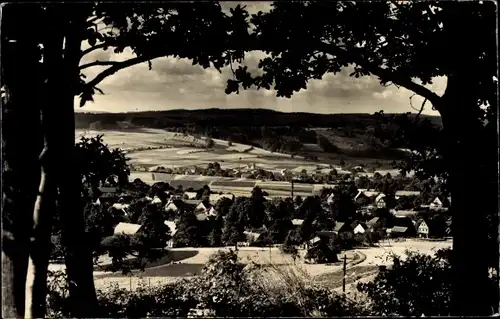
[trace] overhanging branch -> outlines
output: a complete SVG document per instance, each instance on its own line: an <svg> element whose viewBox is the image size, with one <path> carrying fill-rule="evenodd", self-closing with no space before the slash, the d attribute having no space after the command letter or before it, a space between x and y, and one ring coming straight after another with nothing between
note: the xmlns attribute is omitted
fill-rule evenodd
<svg viewBox="0 0 500 319"><path fill-rule="evenodd" d="M92 62L79 66L79 70L81 70L95 66L113 66L118 64L122 62L116 61L101 61L97 60L97 61Z"/></svg>
<svg viewBox="0 0 500 319"><path fill-rule="evenodd" d="M100 73L93 79L86 84L86 86L91 87L95 87L108 76L112 75L118 71L125 68L138 64L149 61L152 59L159 57L157 56L141 56L137 57L124 61L116 62L110 67Z"/></svg>
<svg viewBox="0 0 500 319"><path fill-rule="evenodd" d="M81 55L82 57L87 54L96 50L101 49L102 49L107 46L111 46L110 45L105 43L101 43L101 44L96 45L87 49L82 51Z"/></svg>
<svg viewBox="0 0 500 319"><path fill-rule="evenodd" d="M439 108L441 97L427 88L412 81L411 78L384 69L375 64L370 63L368 60L358 53L350 51L349 52L335 45L321 42L319 46L319 49L326 53L339 57L348 61L352 61L363 67L369 72L377 76L382 80L388 82L392 82L393 84L401 86L421 96L432 103L434 108L439 111Z"/></svg>

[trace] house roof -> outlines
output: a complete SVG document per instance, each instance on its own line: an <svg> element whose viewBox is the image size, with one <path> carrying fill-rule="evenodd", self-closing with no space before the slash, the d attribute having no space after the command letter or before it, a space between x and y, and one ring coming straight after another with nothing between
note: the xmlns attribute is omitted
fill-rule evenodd
<svg viewBox="0 0 500 319"><path fill-rule="evenodd" d="M156 196L155 195L151 202L153 204L161 203L159 204L163 203L162 202L160 198Z"/></svg>
<svg viewBox="0 0 500 319"><path fill-rule="evenodd" d="M203 201L199 200L183 200L184 204L189 205L197 206Z"/></svg>
<svg viewBox="0 0 500 319"><path fill-rule="evenodd" d="M416 215L418 213L417 211L409 210L394 210L393 213L396 217L404 217Z"/></svg>
<svg viewBox="0 0 500 319"><path fill-rule="evenodd" d="M200 221L205 221L208 217L208 215L204 213L200 213L196 215L197 220Z"/></svg>
<svg viewBox="0 0 500 319"><path fill-rule="evenodd" d="M187 196L189 200L190 199L195 199L197 195L197 193L195 192L184 192L184 196Z"/></svg>
<svg viewBox="0 0 500 319"><path fill-rule="evenodd" d="M121 222L117 224L114 230L114 234L120 234L133 235L137 233L142 226L143 225L128 223Z"/></svg>
<svg viewBox="0 0 500 319"><path fill-rule="evenodd" d="M399 190L395 192L395 196L399 197L410 196L418 196L420 195L420 191L411 191Z"/></svg>
<svg viewBox="0 0 500 319"><path fill-rule="evenodd" d="M348 230L350 227L351 229L350 225L343 222L337 222L336 221L335 226L333 231L338 232L344 230Z"/></svg>
<svg viewBox="0 0 500 319"><path fill-rule="evenodd" d="M294 219L293 218L292 223L295 226L299 226L303 224L304 220L302 219Z"/></svg>
<svg viewBox="0 0 500 319"><path fill-rule="evenodd" d="M320 241L321 239L317 236L315 237L310 240L309 239L309 244L312 245Z"/></svg>
<svg viewBox="0 0 500 319"><path fill-rule="evenodd" d="M258 239L260 237L261 233L252 232L248 231L243 231L243 234L246 235L247 239L250 240L254 241Z"/></svg>
<svg viewBox="0 0 500 319"><path fill-rule="evenodd" d="M386 195L382 193L381 193L376 197L375 201L377 202L386 197Z"/></svg>
<svg viewBox="0 0 500 319"><path fill-rule="evenodd" d="M373 225L377 223L379 221L380 217L375 217L373 218L367 222L367 225Z"/></svg>
<svg viewBox="0 0 500 319"><path fill-rule="evenodd" d="M115 187L99 187L98 189L103 193L115 193L117 192L117 188Z"/></svg>
<svg viewBox="0 0 500 319"><path fill-rule="evenodd" d="M397 232L398 233L405 233L408 229L408 227L398 226L394 226L391 231L393 233Z"/></svg>
<svg viewBox="0 0 500 319"><path fill-rule="evenodd" d="M316 234L318 236L331 237L335 236L338 232L336 231L317 231Z"/></svg>

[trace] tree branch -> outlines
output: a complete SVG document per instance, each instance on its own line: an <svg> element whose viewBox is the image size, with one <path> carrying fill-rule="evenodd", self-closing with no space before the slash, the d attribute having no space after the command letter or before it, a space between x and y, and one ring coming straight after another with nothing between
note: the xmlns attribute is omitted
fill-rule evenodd
<svg viewBox="0 0 500 319"><path fill-rule="evenodd" d="M79 70L82 70L90 67L97 66L113 66L118 64L122 62L116 61L101 61L97 60L93 62L92 62L79 66Z"/></svg>
<svg viewBox="0 0 500 319"><path fill-rule="evenodd" d="M427 101L427 98L424 98L424 100L419 110L413 107L412 102L412 98L413 98L415 94L414 94L409 98L410 102L410 107L417 111L419 111L418 112L414 120L414 123L417 123L418 119L424 108Z"/></svg>
<svg viewBox="0 0 500 319"><path fill-rule="evenodd" d="M374 75L378 76L381 80L394 83L393 84L401 86L421 96L430 101L433 105L433 107L439 111L439 108L441 97L427 88L412 81L411 78L386 70L375 64L368 62L368 60L360 54L352 51L347 51L335 45L321 42L318 48L323 51L332 55L337 56L348 61L352 61L361 66Z"/></svg>
<svg viewBox="0 0 500 319"><path fill-rule="evenodd" d="M111 46L110 45L105 43L101 43L101 44L96 45L87 49L83 51L82 50L81 56L83 57L85 55L98 49L101 49L107 46Z"/></svg>
<svg viewBox="0 0 500 319"><path fill-rule="evenodd" d="M125 68L138 64L146 62L159 56L141 56L137 57L124 61L116 62L110 67L100 73L85 85L89 87L95 87L108 76L112 75L118 71Z"/></svg>

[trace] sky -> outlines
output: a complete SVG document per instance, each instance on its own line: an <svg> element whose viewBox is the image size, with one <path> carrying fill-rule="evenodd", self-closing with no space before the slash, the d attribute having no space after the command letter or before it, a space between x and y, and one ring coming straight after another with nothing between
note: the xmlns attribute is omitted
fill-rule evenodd
<svg viewBox="0 0 500 319"><path fill-rule="evenodd" d="M416 112L410 107L410 97L414 94L404 88L382 87L375 76L365 76L357 79L349 76L350 70L346 69L336 75L327 74L320 80L310 80L307 89L294 94L291 98L278 98L275 91L249 89L236 94L226 95L224 91L227 79L231 78L231 71L227 68L220 73L213 68L204 69L199 66L193 66L191 60L165 57L153 60L151 72L147 63L145 63L124 69L107 78L98 86L105 94L101 96L98 92L94 97L94 103L90 102L80 109L78 98L75 99L75 110L87 112L126 112L156 110L217 108L225 109L248 108L264 108L284 112L306 112L326 114L335 113L372 113L382 110L386 113ZM120 54L115 54L110 51L99 50L85 56L80 63L83 64L97 60L104 61L108 60L120 61L135 57L129 50ZM246 54L245 63L250 70L255 69L259 61L266 54L255 51ZM251 13L268 10L270 2L243 2ZM437 78L432 85L427 86L440 95L444 92L447 78ZM106 67L92 67L83 71L89 81ZM411 99L414 107L419 107L424 99L416 96ZM422 113L432 115L438 115L428 104ZM241 2L222 2L223 8L227 9ZM88 48L88 44L83 43L82 49Z"/></svg>

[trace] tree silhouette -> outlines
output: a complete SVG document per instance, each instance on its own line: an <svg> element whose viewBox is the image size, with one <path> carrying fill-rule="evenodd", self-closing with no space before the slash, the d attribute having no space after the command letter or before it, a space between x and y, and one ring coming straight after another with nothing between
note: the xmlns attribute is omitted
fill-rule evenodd
<svg viewBox="0 0 500 319"><path fill-rule="evenodd" d="M392 85L409 90L425 99L420 112L427 101L441 114L445 143L443 158L446 164L453 203L454 250L453 267L454 272L452 313L456 315L490 314L491 308L486 302L488 266L486 257L471 260L469 253L478 247L485 247L487 243L487 225L486 188L496 188L483 182L480 174L467 174L468 168L483 169L487 175L487 149L479 147L478 141L489 140L482 121L484 112L481 106L497 109L495 2L477 2L455 3L442 1L430 3L422 2L379 2L375 3L355 2L315 2L273 3L271 12L252 15L250 21L255 27L247 39L246 50L262 50L271 55L258 64L263 73L254 77L246 67L239 66L234 72L235 78L228 80L226 92L230 93L253 87L276 90L277 97L291 97L293 93L306 88L310 79L320 79L326 73L336 73L345 68L351 68L353 77L369 75L377 77L382 85ZM427 87L436 76L447 76L447 86L442 96ZM473 210L476 216L472 222L467 216ZM478 292L470 296L470 291Z"/></svg>
<svg viewBox="0 0 500 319"><path fill-rule="evenodd" d="M17 186L15 181L10 182L14 192L23 192L22 198L4 191L4 198L14 201L11 208L7 205L6 211L21 211L15 218L11 216L12 228L8 222L3 229L13 233L13 240L22 252L15 256L12 251L3 250L7 259L5 265L9 271L5 272L3 280L7 287L3 296L6 317L22 317L24 313L24 292L14 291L13 280L23 282L27 265L28 220L32 220L33 208L40 181L38 156L44 147L42 188L45 189L35 212L37 227L35 242L37 256L34 264L37 286L33 291L33 304L29 308L34 317L44 317L46 273L50 243L50 220L56 189L61 193L61 211L64 227L67 274L69 278L72 315L80 317L90 317L97 307L97 303L92 274L92 262L90 252L84 251L80 244L84 235L83 206L79 201L81 182L77 173L77 161L75 147L74 96L80 96L80 107L93 100L95 92L105 93L97 87L106 78L127 67L148 62L150 69L154 58L169 56L192 59L194 63L206 68L212 66L220 70L229 60L242 58L242 51L230 50L231 46L240 47L248 28L239 6L227 16L216 2L193 3L145 4L125 4L118 6L107 3L92 2L74 5L44 4L10 4L2 9L2 31L2 50L10 54L2 54L2 86L6 88L6 98L12 111L7 117L14 126L22 123L35 132L26 142L13 139L25 134L11 127L3 138L5 155L4 165L8 167L4 175L12 175L11 180L22 180L25 186ZM127 48L135 56L125 61L84 61L90 54L99 50L112 50L116 53L123 53ZM85 70L105 67L93 79L86 79ZM25 81L22 88L16 81L20 74L30 74L30 85ZM40 27L27 32L23 31L26 19ZM28 151L7 147L16 143ZM27 155L24 160L14 164L19 155ZM37 92L25 92L35 87ZM60 167L67 169L50 169Z"/></svg>

